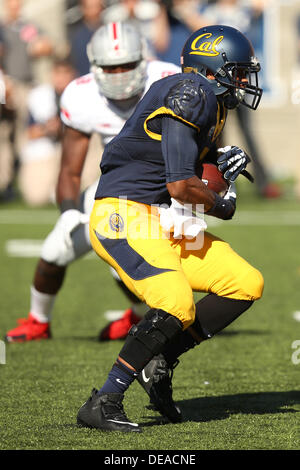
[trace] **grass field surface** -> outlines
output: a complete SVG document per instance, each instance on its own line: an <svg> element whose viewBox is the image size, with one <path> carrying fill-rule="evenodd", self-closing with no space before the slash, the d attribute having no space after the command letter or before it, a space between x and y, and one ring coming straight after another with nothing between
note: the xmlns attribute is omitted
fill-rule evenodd
<svg viewBox="0 0 300 470"><path fill-rule="evenodd" d="M53 339L23 344L11 344L6 347L6 364L0 364L1 395L0 406L0 449L67 449L130 450L299 449L300 383L300 324L292 314L300 308L300 206L292 200L266 202L244 195L239 205L236 222L212 224L210 231L230 242L236 250L263 273L265 280L264 297L222 333L184 355L174 373L173 385L174 397L184 413L184 423L174 424L162 422L158 413L147 408L148 398L138 383L134 383L125 397L124 405L129 418L141 424L144 432L136 434L107 433L95 430L81 429L76 426L76 411L88 397L93 386L101 386L122 345L121 341L102 343L97 342L97 333L107 322L103 314L105 310L127 308L127 302L122 293L117 290L107 266L94 255L70 265L64 286L55 304L52 326ZM56 209L48 208L42 211L27 208L20 203L0 206L0 239L1 299L0 336L15 325L17 318L28 316L29 292L38 255L28 249L28 239L38 246L51 228L57 214ZM22 250L15 249L21 244Z"/></svg>

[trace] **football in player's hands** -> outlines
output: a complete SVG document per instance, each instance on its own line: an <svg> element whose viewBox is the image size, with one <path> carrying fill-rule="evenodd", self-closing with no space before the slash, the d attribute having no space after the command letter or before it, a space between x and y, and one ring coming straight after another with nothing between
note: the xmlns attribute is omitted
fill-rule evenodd
<svg viewBox="0 0 300 470"><path fill-rule="evenodd" d="M212 163L203 163L198 166L196 172L197 176L206 184L208 188L212 190L218 194L223 198L228 189L228 182L224 179L223 174L219 171L217 166Z"/></svg>

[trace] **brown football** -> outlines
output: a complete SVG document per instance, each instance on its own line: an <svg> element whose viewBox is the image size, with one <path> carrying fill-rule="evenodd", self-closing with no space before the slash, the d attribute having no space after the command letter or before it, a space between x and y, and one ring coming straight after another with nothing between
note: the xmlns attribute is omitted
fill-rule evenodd
<svg viewBox="0 0 300 470"><path fill-rule="evenodd" d="M199 178L206 184L208 188L214 191L221 196L224 196L228 188L228 183L223 177L222 173L218 170L217 166L212 163L203 163L198 166L196 173Z"/></svg>

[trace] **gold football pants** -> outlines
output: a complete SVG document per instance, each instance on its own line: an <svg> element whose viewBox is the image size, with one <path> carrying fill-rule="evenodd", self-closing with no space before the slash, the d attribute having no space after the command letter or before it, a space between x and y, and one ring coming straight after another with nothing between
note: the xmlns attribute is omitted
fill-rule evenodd
<svg viewBox="0 0 300 470"><path fill-rule="evenodd" d="M195 239L189 240L184 237L177 239L163 231L159 222L159 216L157 208L124 199L105 198L96 200L90 218L90 237L93 248L98 255L115 269L127 287L151 308L161 309L175 316L183 323L184 329L193 323L195 316L195 308L193 291L212 293L225 297L242 300L255 300L261 297L263 289L263 277L258 271L232 250L228 243L207 232L203 232Z"/></svg>

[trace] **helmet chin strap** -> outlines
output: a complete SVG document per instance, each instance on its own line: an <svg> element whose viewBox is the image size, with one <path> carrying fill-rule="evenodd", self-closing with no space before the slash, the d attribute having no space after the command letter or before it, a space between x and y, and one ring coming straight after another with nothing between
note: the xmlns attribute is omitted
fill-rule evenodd
<svg viewBox="0 0 300 470"><path fill-rule="evenodd" d="M224 105L227 109L235 109L240 103L240 101L236 95L229 92L222 97Z"/></svg>

